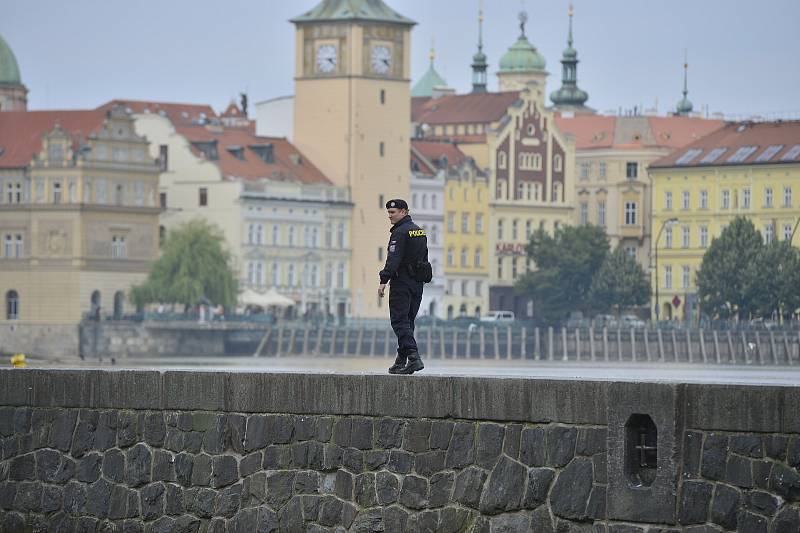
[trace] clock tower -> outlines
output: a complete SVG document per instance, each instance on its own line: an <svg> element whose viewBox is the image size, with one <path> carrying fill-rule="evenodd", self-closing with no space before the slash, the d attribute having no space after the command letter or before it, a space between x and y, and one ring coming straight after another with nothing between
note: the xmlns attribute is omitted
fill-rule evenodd
<svg viewBox="0 0 800 533"><path fill-rule="evenodd" d="M387 301L377 298L378 273L384 263L389 226L384 203L391 198L408 198L410 185L409 157L410 151L410 33L415 22L395 12L381 0L324 0L310 11L291 20L296 26L296 64L294 112L294 142L335 184L349 187L353 209L347 246L352 249L351 270L347 283L352 293L350 315L362 317L381 317L387 314Z"/></svg>

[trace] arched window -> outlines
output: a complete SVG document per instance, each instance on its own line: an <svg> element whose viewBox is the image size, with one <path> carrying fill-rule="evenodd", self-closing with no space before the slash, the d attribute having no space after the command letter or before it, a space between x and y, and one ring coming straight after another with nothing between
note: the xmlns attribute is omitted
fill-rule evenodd
<svg viewBox="0 0 800 533"><path fill-rule="evenodd" d="M17 320L19 316L19 300L18 293L14 290L9 290L6 295L7 320Z"/></svg>
<svg viewBox="0 0 800 533"><path fill-rule="evenodd" d="M117 291L114 295L114 304L113 315L115 320L121 320L123 315L124 299L124 293L121 291Z"/></svg>
<svg viewBox="0 0 800 533"><path fill-rule="evenodd" d="M96 290L92 292L90 300L90 317L94 319L99 320L100 316L101 302L101 294L99 290Z"/></svg>
<svg viewBox="0 0 800 533"><path fill-rule="evenodd" d="M467 312L467 309L466 304L461 304L460 308L459 309L459 316L466 316Z"/></svg>
<svg viewBox="0 0 800 533"><path fill-rule="evenodd" d="M500 151L499 153L498 151L497 161L497 165L499 169L506 169L507 167L507 155L505 151Z"/></svg>
<svg viewBox="0 0 800 533"><path fill-rule="evenodd" d="M447 308L447 318L448 320L452 320L453 318L453 306L451 305L450 304Z"/></svg>
<svg viewBox="0 0 800 533"><path fill-rule="evenodd" d="M553 166L554 164L554 171L559 172L561 172L563 168L563 162L562 158L560 154L556 154L554 157Z"/></svg>
<svg viewBox="0 0 800 533"><path fill-rule="evenodd" d="M481 308L480 306L476 306L475 308L474 315L476 318L480 318L481 314Z"/></svg>

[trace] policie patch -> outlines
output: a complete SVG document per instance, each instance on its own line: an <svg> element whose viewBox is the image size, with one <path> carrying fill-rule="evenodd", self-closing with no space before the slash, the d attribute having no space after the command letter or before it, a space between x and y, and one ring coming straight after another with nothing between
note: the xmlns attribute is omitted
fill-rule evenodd
<svg viewBox="0 0 800 533"><path fill-rule="evenodd" d="M408 233L410 237L419 237L426 236L425 230L421 229L417 230L409 230Z"/></svg>

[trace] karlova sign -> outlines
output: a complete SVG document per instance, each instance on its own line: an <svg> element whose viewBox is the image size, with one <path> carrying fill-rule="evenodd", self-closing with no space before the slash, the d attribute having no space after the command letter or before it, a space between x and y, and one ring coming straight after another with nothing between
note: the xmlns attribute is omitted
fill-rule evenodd
<svg viewBox="0 0 800 533"><path fill-rule="evenodd" d="M496 243L496 255L501 256L511 255L514 256L526 256L525 244L521 243Z"/></svg>

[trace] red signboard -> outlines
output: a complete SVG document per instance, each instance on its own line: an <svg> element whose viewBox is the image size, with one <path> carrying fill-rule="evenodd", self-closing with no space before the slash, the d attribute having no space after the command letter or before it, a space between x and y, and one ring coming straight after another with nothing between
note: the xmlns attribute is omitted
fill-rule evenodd
<svg viewBox="0 0 800 533"><path fill-rule="evenodd" d="M525 244L521 243L496 243L496 254L499 256L511 255L514 256L526 256Z"/></svg>
<svg viewBox="0 0 800 533"><path fill-rule="evenodd" d="M681 303L681 299L676 295L672 300L672 304L675 308L679 307Z"/></svg>

